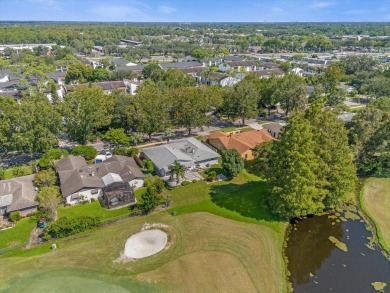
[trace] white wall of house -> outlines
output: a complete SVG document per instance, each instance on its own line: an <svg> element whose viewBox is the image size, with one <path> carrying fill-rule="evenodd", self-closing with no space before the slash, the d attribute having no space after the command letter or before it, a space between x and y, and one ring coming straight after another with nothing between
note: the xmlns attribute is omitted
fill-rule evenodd
<svg viewBox="0 0 390 293"><path fill-rule="evenodd" d="M86 200L90 201L92 198L96 200L101 196L102 196L102 190L100 189L95 188L93 189L85 190L78 192L75 193L66 197L66 200L67 204L71 204L72 205L77 204L79 203L79 199L72 199L72 196L75 195L81 195L85 198L83 199ZM92 194L91 191L93 190L97 190L99 191L95 194Z"/></svg>
<svg viewBox="0 0 390 293"><path fill-rule="evenodd" d="M239 82L240 80L236 78L231 77L227 77L225 78L220 81L220 85L223 87L229 86L233 86Z"/></svg>
<svg viewBox="0 0 390 293"><path fill-rule="evenodd" d="M0 82L9 82L9 77L10 76L6 75L2 78L0 78Z"/></svg>
<svg viewBox="0 0 390 293"><path fill-rule="evenodd" d="M231 69L231 67L227 64L222 63L222 64L219 65L218 70L221 72L225 72Z"/></svg>
<svg viewBox="0 0 390 293"><path fill-rule="evenodd" d="M142 179L136 179L138 178L134 179L129 182L130 186L131 186L135 189L137 189L143 187L144 183L144 180Z"/></svg>

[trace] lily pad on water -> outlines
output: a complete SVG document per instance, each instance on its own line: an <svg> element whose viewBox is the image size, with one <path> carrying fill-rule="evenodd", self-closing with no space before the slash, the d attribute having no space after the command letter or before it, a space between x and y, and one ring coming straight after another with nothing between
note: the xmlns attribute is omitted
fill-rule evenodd
<svg viewBox="0 0 390 293"><path fill-rule="evenodd" d="M375 290L380 292L384 292L384 288L388 285L386 283L382 282L374 282L370 284L374 287Z"/></svg>
<svg viewBox="0 0 390 293"><path fill-rule="evenodd" d="M348 221L347 220L346 218L342 217L340 217L340 220L344 222Z"/></svg>
<svg viewBox="0 0 390 293"><path fill-rule="evenodd" d="M343 251L346 252L348 251L347 246L346 244L340 241L336 238L334 236L330 236L328 239L338 248Z"/></svg>
<svg viewBox="0 0 390 293"><path fill-rule="evenodd" d="M329 215L328 218L331 219L336 219L339 218L335 215Z"/></svg>
<svg viewBox="0 0 390 293"><path fill-rule="evenodd" d="M349 211L346 211L344 215L346 219L359 220L360 220L360 216L356 214Z"/></svg>

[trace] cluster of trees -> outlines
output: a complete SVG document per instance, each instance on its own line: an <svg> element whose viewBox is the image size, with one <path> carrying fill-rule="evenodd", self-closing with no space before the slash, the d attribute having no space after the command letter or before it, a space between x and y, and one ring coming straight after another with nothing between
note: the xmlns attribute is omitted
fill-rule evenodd
<svg viewBox="0 0 390 293"><path fill-rule="evenodd" d="M272 211L282 217L299 217L318 213L327 208L336 208L345 201L347 196L354 188L356 176L353 154L348 143L347 131L343 124L331 110L325 110L317 103L306 110L298 110L290 117L288 125L283 128L278 140L257 147L258 155L258 163L261 167L261 174L268 179L270 193L268 197L268 203Z"/></svg>
<svg viewBox="0 0 390 293"><path fill-rule="evenodd" d="M62 121L60 112L57 106L52 104L44 95L37 95L27 96L23 98L23 103L19 104L10 98L0 97L0 152L5 153L14 150L22 151L26 153L43 152L53 147L57 144L57 138L62 129Z"/></svg>
<svg viewBox="0 0 390 293"><path fill-rule="evenodd" d="M358 166L360 172L366 175L370 175L374 174L379 175L387 174L390 170L390 133L389 129L390 125L390 97L382 97L370 102L365 109L359 112L348 125L349 131L349 140L354 152Z"/></svg>
<svg viewBox="0 0 390 293"><path fill-rule="evenodd" d="M68 84L74 82L80 83L93 82L108 80L110 79L110 73L107 69L98 67L94 68L88 65L84 65L83 63L78 62L74 62L69 65L65 78L65 82Z"/></svg>
<svg viewBox="0 0 390 293"><path fill-rule="evenodd" d="M232 46L239 50L244 51L250 46L261 46L261 52L272 52L291 51L295 52L310 51L324 51L334 47L339 48L343 47L356 46L368 48L382 48L389 47L389 40L373 39L354 40L328 39L324 35L338 37L349 34L388 35L390 30L384 25L368 23L356 24L324 24L302 23L294 25L280 24L182 24L179 29L175 24L135 24L128 26L118 24L114 25L88 24L89 25L47 24L43 25L27 23L22 25L14 26L6 26L0 29L0 43L5 44L32 43L54 43L67 46L78 52L90 53L94 45L103 46L107 54L118 54L136 61L154 54L163 54L189 55L197 47L199 38L207 37L207 41L202 45L207 49L211 49L210 44L215 44L218 48ZM140 48L120 48L116 46L119 40L125 38L142 41L146 44ZM180 37L187 37L182 41ZM44 52L43 49L36 52Z"/></svg>

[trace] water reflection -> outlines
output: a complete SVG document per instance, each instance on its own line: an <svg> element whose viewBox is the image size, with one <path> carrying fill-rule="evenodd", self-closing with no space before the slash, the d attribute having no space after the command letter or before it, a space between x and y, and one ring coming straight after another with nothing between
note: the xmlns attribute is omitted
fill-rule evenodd
<svg viewBox="0 0 390 293"><path fill-rule="evenodd" d="M337 249L334 244L329 241L329 236L333 236L340 240L343 234L342 224L325 216L310 218L298 222L290 227L290 236L288 242L288 249L285 251L288 258L288 269L291 274L293 282L299 285L310 282L310 274L314 274L320 268L322 264L330 255L333 249Z"/></svg>
<svg viewBox="0 0 390 293"><path fill-rule="evenodd" d="M383 255L379 246L375 245L371 249L369 244L372 233L366 229L366 224L358 215L355 207L337 217L333 215L328 215L305 219L290 227L289 236L285 253L288 258L288 268L291 274L290 279L295 293L312 293L331 292L354 293L377 293L373 286L374 282L382 282L387 284L383 292L390 292L390 261ZM334 237L349 249L345 251L337 248L329 239L330 235Z"/></svg>

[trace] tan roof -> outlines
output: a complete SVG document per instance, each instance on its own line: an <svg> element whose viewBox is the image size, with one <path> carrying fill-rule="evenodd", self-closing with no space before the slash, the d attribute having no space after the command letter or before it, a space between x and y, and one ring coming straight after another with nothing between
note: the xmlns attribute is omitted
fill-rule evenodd
<svg viewBox="0 0 390 293"><path fill-rule="evenodd" d="M209 135L207 139L217 139L221 142L225 149L230 149L235 148L239 153L243 153L251 149L264 142L274 140L274 138L264 129L256 130L238 133L234 134L234 133L229 134L217 131Z"/></svg>

